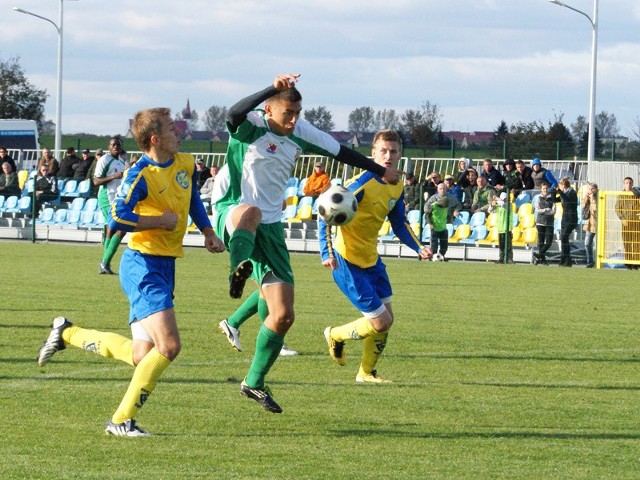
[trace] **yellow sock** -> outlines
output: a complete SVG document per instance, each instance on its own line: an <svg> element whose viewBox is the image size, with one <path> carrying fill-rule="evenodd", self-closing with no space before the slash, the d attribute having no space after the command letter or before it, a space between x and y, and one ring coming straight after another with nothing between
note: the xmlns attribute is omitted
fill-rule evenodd
<svg viewBox="0 0 640 480"><path fill-rule="evenodd" d="M363 373L370 374L374 369L376 364L386 345L389 330L382 332L377 332L369 337L365 338L360 369Z"/></svg>
<svg viewBox="0 0 640 480"><path fill-rule="evenodd" d="M343 342L347 340L358 340L369 337L376 333L376 332L368 319L363 317L357 320L341 326L331 328L331 337L336 341Z"/></svg>
<svg viewBox="0 0 640 480"><path fill-rule="evenodd" d="M132 340L115 333L86 329L75 326L71 326L63 330L62 337L65 343L73 345L86 351L93 352L104 357L120 360L133 366L133 357Z"/></svg>
<svg viewBox="0 0 640 480"><path fill-rule="evenodd" d="M144 404L154 389L158 379L162 373L171 362L155 348L149 351L136 367L132 379L126 392L118 408L112 418L112 422L117 423L121 423L134 417L138 411Z"/></svg>

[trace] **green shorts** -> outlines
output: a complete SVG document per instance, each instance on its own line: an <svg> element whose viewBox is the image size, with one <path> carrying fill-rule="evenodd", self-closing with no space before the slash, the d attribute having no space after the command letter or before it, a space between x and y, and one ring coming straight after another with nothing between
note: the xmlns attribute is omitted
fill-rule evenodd
<svg viewBox="0 0 640 480"><path fill-rule="evenodd" d="M281 222L276 222L269 224L260 224L256 233L254 249L250 257L253 267L253 273L251 277L258 285L262 285L265 276L270 273L284 283L294 285L294 281L290 258L285 239L284 228ZM224 242L228 250L230 236L225 227L226 218L228 213L228 208L218 213L216 232L223 232L223 235L217 234Z"/></svg>
<svg viewBox="0 0 640 480"><path fill-rule="evenodd" d="M102 212L106 223L108 221L110 214L111 206L106 190L101 190L98 196L98 205Z"/></svg>

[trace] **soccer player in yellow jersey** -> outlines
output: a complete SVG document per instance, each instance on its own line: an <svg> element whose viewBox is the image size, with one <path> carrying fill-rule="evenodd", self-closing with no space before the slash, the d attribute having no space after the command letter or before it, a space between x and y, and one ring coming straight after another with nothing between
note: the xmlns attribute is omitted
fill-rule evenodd
<svg viewBox="0 0 640 480"><path fill-rule="evenodd" d="M189 214L203 234L205 247L212 253L225 251L224 245L214 232L194 183L195 162L191 154L177 153L180 142L178 130L173 123L169 108L156 108L139 111L134 117L132 131L137 142L145 153L139 161L128 170L111 209L109 228L132 233L120 264L120 283L130 302L129 322L132 333L132 340L116 334L80 328L62 316L54 319L51 332L38 353L38 364L43 367L56 352L70 345L123 361L135 367L133 377L119 407L106 425L106 434L133 437L150 435L136 424L134 417L150 395L163 371L179 354L181 346L173 302L175 259L183 256L182 244Z"/></svg>
<svg viewBox="0 0 640 480"><path fill-rule="evenodd" d="M391 304L392 290L385 266L377 252L378 231L387 216L390 220L395 234L405 244L417 252L419 259L429 260L432 255L430 248L422 245L409 226L406 218L402 184L392 185L386 183L378 176L370 172L364 172L353 179L347 186L355 195L358 202L358 209L353 220L348 224L338 227L335 242L331 236L330 228L321 218L319 229L322 264L331 269L336 284L363 316L357 320L338 327L327 327L324 332L331 358L341 366L346 365L345 342L352 340L364 340L364 347L360 367L356 377L356 382L369 383L390 383L377 374L375 367L379 357L385 347L389 330L394 320ZM387 168L397 168L402 153L401 140L397 132L390 130L381 130L374 136L372 155L374 162Z"/></svg>

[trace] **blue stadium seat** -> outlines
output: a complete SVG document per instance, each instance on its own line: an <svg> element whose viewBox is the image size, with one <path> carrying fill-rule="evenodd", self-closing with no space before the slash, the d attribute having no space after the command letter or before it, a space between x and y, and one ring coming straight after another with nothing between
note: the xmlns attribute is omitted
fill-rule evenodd
<svg viewBox="0 0 640 480"><path fill-rule="evenodd" d="M304 188L306 184L308 179L306 178L301 179L298 186L298 193L297 193L300 197L304 196Z"/></svg>
<svg viewBox="0 0 640 480"><path fill-rule="evenodd" d="M93 223L95 210L85 210L81 212L79 226L82 227L89 228L93 226Z"/></svg>
<svg viewBox="0 0 640 480"><path fill-rule="evenodd" d="M54 216L55 212L53 208L49 207L45 208L44 208L40 214L39 218L36 219L36 223L39 224L49 225L54 223Z"/></svg>
<svg viewBox="0 0 640 480"><path fill-rule="evenodd" d="M473 228L480 225L484 225L485 224L486 216L485 212L475 212L471 217L469 221L469 224L471 228Z"/></svg>
<svg viewBox="0 0 640 480"><path fill-rule="evenodd" d="M523 203L531 203L531 198L530 194L526 192L522 192L517 196L515 200L516 210L518 210Z"/></svg>
<svg viewBox="0 0 640 480"><path fill-rule="evenodd" d="M284 188L295 187L297 190L299 183L299 179L295 177L291 177L287 180L286 187Z"/></svg>
<svg viewBox="0 0 640 480"><path fill-rule="evenodd" d="M75 226L77 227L80 223L80 218L82 213L81 210L68 210L65 223L67 225Z"/></svg>
<svg viewBox="0 0 640 480"><path fill-rule="evenodd" d="M488 234L488 228L484 225L480 225L471 230L471 235L467 238L460 240L460 243L469 244L474 244L477 242L486 238Z"/></svg>
<svg viewBox="0 0 640 480"><path fill-rule="evenodd" d="M54 219L54 223L57 224L63 225L66 223L67 209L62 208L55 211Z"/></svg>
<svg viewBox="0 0 640 480"><path fill-rule="evenodd" d="M290 219L295 217L297 212L297 205L288 205L283 212L282 219L282 221L286 221Z"/></svg>
<svg viewBox="0 0 640 480"><path fill-rule="evenodd" d="M421 219L421 214L420 210L415 209L408 212L407 213L407 219L410 224L415 223L420 223Z"/></svg>
<svg viewBox="0 0 640 480"><path fill-rule="evenodd" d="M4 212L11 213L20 213L24 214L31 213L31 202L32 196L26 196L18 199L18 201L14 207L5 208Z"/></svg>
<svg viewBox="0 0 640 480"><path fill-rule="evenodd" d="M77 191L78 184L77 180L72 179L68 179L64 185L64 189L60 192L61 197L67 197L74 196Z"/></svg>
<svg viewBox="0 0 640 480"><path fill-rule="evenodd" d="M73 210L82 211L84 206L85 200L84 198L75 198L71 203L70 207L69 205L69 210Z"/></svg>
<svg viewBox="0 0 640 480"><path fill-rule="evenodd" d="M6 197L3 207L2 211L7 211L10 209L14 209L16 208L18 204L19 198L18 196L11 196L7 198Z"/></svg>
<svg viewBox="0 0 640 480"><path fill-rule="evenodd" d="M4 205L6 197L2 196L0 196L0 212L4 211Z"/></svg>
<svg viewBox="0 0 640 480"><path fill-rule="evenodd" d="M296 186L289 186L291 187L286 187L285 190L283 200L288 198L291 197L297 197L297 194L298 190Z"/></svg>
<svg viewBox="0 0 640 480"><path fill-rule="evenodd" d="M87 199L84 206L83 211L88 211L92 213L98 208L98 203L97 198L93 197Z"/></svg>
<svg viewBox="0 0 640 480"><path fill-rule="evenodd" d="M91 180L87 179L80 182L75 193L70 195L71 196L75 196L80 197L87 198L90 196L91 192Z"/></svg>
<svg viewBox="0 0 640 480"><path fill-rule="evenodd" d="M455 217L453 223L454 227L456 227L463 224L468 224L470 219L470 215L468 211L460 211L457 217Z"/></svg>
<svg viewBox="0 0 640 480"><path fill-rule="evenodd" d="M313 206L314 202L314 198L310 196L303 196L300 199L298 204L299 208L306 205Z"/></svg>
<svg viewBox="0 0 640 480"><path fill-rule="evenodd" d="M330 180L331 187L332 186L339 186L343 185L343 181L342 178L334 178Z"/></svg>

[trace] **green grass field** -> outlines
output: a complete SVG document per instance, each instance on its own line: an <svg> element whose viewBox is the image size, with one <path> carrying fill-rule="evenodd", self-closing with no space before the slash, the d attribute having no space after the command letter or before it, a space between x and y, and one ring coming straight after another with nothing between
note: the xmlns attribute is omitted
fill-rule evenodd
<svg viewBox="0 0 640 480"><path fill-rule="evenodd" d="M235 353L215 327L239 303L227 297L227 254L215 256L193 248L178 262L176 308L182 335L183 352L166 372L138 419L155 437L139 439L105 437L104 424L119 403L131 376L131 367L72 348L58 353L44 369L37 368L34 357L53 316L63 315L82 326L130 334L126 322L128 307L117 277L97 276L100 246L4 242L0 244L4 290L0 328L0 403L3 407L0 464L1 479L173 479L180 478L325 479L521 479L638 479L640 463L639 358L640 323L633 305L639 294L638 272L452 262L432 263L392 259L386 260L395 291L393 306L396 320L384 355L378 366L382 375L395 381L392 385L361 385L354 382L362 345L348 343L348 365L341 368L330 361L322 333L325 326L355 319L357 314L341 295L315 255L294 255L297 320L286 341L302 354L277 360L267 380L285 413L274 416L239 394L238 387L250 363L258 319L249 320L243 328L244 353Z"/></svg>

